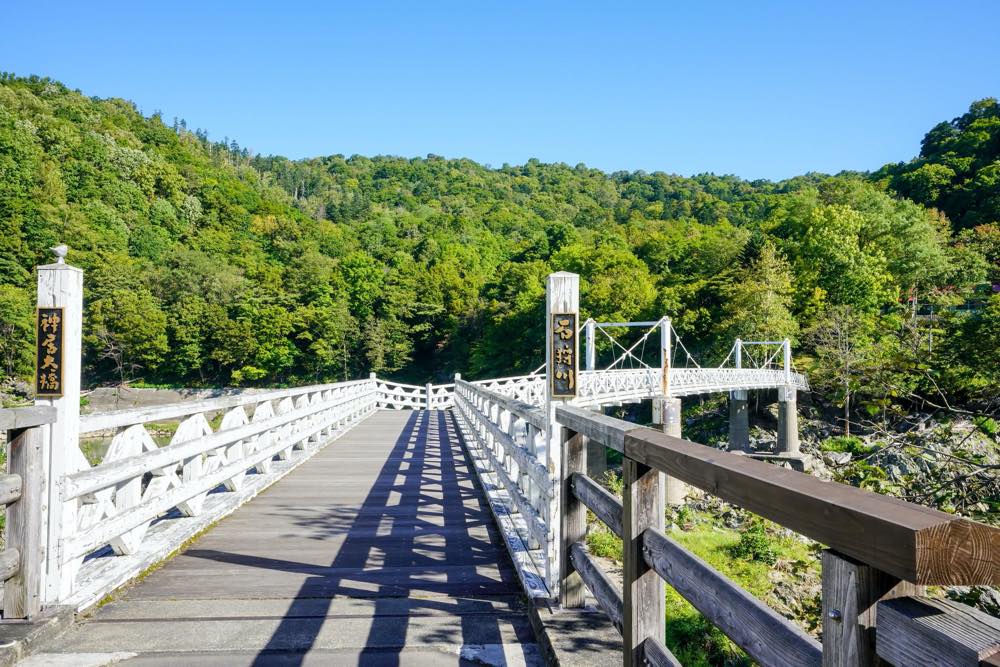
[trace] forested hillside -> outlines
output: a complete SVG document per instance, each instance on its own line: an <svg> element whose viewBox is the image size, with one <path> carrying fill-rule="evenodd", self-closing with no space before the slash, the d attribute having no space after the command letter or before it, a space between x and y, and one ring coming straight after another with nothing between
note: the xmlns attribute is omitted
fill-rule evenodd
<svg viewBox="0 0 1000 667"><path fill-rule="evenodd" d="M887 166L875 174L806 175L778 183L705 175L688 178L661 173L606 173L583 166L538 163L490 168L465 159L333 156L301 161L255 156L231 141L216 142L180 121L144 116L127 100L89 98L50 80L3 75L0 85L0 360L7 375L31 373L32 267L51 258L47 248L61 241L71 246L69 261L87 271L86 383L134 381L191 385L272 384L355 377L372 370L406 380L444 379L457 370L471 377L531 370L541 362L541 311L545 274L560 269L582 274L582 314L602 319L655 319L666 313L703 364L721 360L733 337L793 337L803 366L827 402L883 411L917 403L963 402L985 409L1000 388L1000 301L986 281L1000 277L997 177L1000 172L1000 109L993 98L974 103L966 116L930 130L915 161Z"/></svg>

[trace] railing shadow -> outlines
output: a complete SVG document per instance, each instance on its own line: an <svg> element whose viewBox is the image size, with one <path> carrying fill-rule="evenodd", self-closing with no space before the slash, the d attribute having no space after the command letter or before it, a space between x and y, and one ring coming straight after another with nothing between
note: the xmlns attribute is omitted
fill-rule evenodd
<svg viewBox="0 0 1000 667"><path fill-rule="evenodd" d="M412 412L360 507L282 508L273 517L298 527L317 541L344 538L328 566L204 549L190 548L185 555L254 568L308 574L269 640L255 658L253 665L300 665L330 619L331 602L335 597L372 600L372 621L358 663L397 666L414 617L445 614L460 617L460 637L456 638L453 624L420 628L420 644L503 644L499 621L504 615L487 596L512 596L520 593L516 579L507 564L500 564L500 578L478 574L477 566L496 565L498 557L506 558L490 531L491 517L478 496L468 464L458 442L453 419L447 412ZM533 643L533 635L517 638Z"/></svg>

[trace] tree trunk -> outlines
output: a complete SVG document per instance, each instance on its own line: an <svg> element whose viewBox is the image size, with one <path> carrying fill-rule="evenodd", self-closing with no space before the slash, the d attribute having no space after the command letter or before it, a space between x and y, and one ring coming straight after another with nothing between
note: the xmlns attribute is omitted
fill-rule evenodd
<svg viewBox="0 0 1000 667"><path fill-rule="evenodd" d="M845 437L850 437L850 395L849 393L845 395L844 408L844 431Z"/></svg>

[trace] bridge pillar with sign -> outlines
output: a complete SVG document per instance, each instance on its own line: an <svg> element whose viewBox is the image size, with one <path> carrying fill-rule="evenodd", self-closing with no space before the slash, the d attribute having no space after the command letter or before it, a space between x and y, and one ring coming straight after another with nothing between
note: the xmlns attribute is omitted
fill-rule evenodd
<svg viewBox="0 0 1000 667"><path fill-rule="evenodd" d="M562 547L563 533L567 528L561 507L564 502L572 502L572 495L563 480L562 471L566 456L571 456L575 468L586 470L587 445L579 439L574 440L574 452L563 451L562 427L555 418L556 405L569 402L577 396L579 384L579 345L578 336L579 302L579 275L566 272L558 272L548 275L546 290L546 431L544 460L556 490L550 501L546 523L549 528L546 549L546 582L550 592L559 599L564 606L579 606L583 593L582 582L573 570L568 554ZM574 512L574 521L578 521L585 513ZM562 591L566 584L573 590ZM572 530L578 530L581 526L574 525Z"/></svg>
<svg viewBox="0 0 1000 667"><path fill-rule="evenodd" d="M62 562L59 549L65 526L74 526L76 519L75 503L64 503L62 499L62 485L66 475L81 469L84 459L79 447L79 429L83 304L83 270L65 264L66 246L54 247L57 262L37 267L38 336L36 353L37 363L35 382L36 404L56 408L56 420L47 427L48 436L43 455L43 474L47 477L43 534L45 562L42 587L43 602L48 605L71 594L79 561Z"/></svg>

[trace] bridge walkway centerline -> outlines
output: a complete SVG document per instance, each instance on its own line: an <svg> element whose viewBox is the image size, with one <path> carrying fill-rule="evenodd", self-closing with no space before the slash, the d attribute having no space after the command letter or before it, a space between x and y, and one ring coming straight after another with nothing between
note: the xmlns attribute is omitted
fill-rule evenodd
<svg viewBox="0 0 1000 667"><path fill-rule="evenodd" d="M378 411L194 542L188 548L66 633L49 652L78 655L81 665L117 654L123 665L354 665L542 664L518 579L472 472L450 411Z"/></svg>

